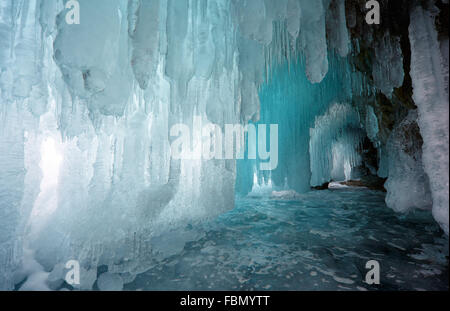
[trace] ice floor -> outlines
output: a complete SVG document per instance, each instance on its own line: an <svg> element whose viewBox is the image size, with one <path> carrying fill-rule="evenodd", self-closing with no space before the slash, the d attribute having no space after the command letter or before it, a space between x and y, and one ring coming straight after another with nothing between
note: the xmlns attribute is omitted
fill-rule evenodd
<svg viewBox="0 0 450 311"><path fill-rule="evenodd" d="M294 197L272 199L267 197L237 199L235 209L215 220L191 230L204 232L198 240L187 243L182 252L160 261L147 272L137 276L134 282L125 286L125 290L448 290L448 240L428 213L416 212L405 217L399 216L385 206L383 192L355 189L338 189L336 190L316 191ZM369 286L364 281L366 273L365 265L368 260L378 260L381 267L381 286Z"/></svg>

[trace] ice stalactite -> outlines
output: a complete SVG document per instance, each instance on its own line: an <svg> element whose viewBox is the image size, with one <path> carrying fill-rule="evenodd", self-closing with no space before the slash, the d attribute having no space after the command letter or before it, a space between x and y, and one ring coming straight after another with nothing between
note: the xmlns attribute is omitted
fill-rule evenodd
<svg viewBox="0 0 450 311"><path fill-rule="evenodd" d="M301 31L300 36L301 48L305 56L306 69L306 73L310 81L314 83L320 83L328 72L328 54L326 38L326 12L329 1L316 1L312 2L308 0L300 0L301 11L300 24Z"/></svg>
<svg viewBox="0 0 450 311"><path fill-rule="evenodd" d="M402 86L404 81L403 58L400 42L400 38L391 36L387 31L381 41L376 43L375 52L375 60L373 64L373 68L372 73L375 85L383 94L391 99L394 89Z"/></svg>
<svg viewBox="0 0 450 311"><path fill-rule="evenodd" d="M338 53L341 57L345 57L349 54L350 50L350 39L349 32L347 26L345 0L333 0L330 5L330 10L328 11L327 22L327 31L329 39L330 47L336 49Z"/></svg>
<svg viewBox="0 0 450 311"><path fill-rule="evenodd" d="M413 99L418 108L418 124L424 141L423 148L423 164L425 172L429 179L433 205L433 216L448 235L449 229L449 107L448 82L448 37L439 40L435 24L435 17L438 13L438 9L432 5L428 10L416 5L411 12L411 23L409 29L411 48L411 74L414 92Z"/></svg>
<svg viewBox="0 0 450 311"><path fill-rule="evenodd" d="M372 106L367 106L366 113L365 123L365 128L367 133L367 137L373 142L376 144L378 139L379 129L378 119L376 115Z"/></svg>
<svg viewBox="0 0 450 311"><path fill-rule="evenodd" d="M122 116L125 112L125 108L132 89L132 69L129 65L128 46L128 24L126 20L126 2L117 0L112 1L80 2L80 6L83 10L83 22L76 26L65 23L64 14L58 19L57 32L54 42L54 57L73 98L80 101L87 106L93 118L100 119L102 115L111 116ZM69 128L72 120L61 120L68 123Z"/></svg>
<svg viewBox="0 0 450 311"><path fill-rule="evenodd" d="M380 142L380 135L381 137L379 119L375 113L375 111L373 107L368 104L365 108L365 117L363 117L363 124L368 138L376 150L377 155L375 163L375 160L372 166L368 163L364 163L369 170L372 175L377 176L381 178L386 178L388 175L388 167L387 154L385 146Z"/></svg>
<svg viewBox="0 0 450 311"><path fill-rule="evenodd" d="M128 2L128 20L129 24L128 29L129 35L131 39L133 52L131 61L134 75L142 90L146 90L150 83L150 79L156 75L158 69L161 29L160 23L162 6L160 1L142 1L134 0Z"/></svg>

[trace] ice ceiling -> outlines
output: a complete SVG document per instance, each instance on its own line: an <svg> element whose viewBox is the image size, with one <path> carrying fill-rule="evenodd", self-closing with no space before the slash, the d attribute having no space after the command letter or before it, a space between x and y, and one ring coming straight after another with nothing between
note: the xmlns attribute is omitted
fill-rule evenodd
<svg viewBox="0 0 450 311"><path fill-rule="evenodd" d="M248 193L255 187L269 184L302 192L330 181L355 178L364 160L360 150L366 137L376 150L376 167L370 167L372 174L387 178L387 205L400 213L416 208L429 209L448 235L448 37L439 35L435 22L440 10L431 2L428 6L410 5L410 25L405 36L390 33L389 29L365 26L366 32L356 37L356 30L364 20L365 1L319 0L80 0L80 25L68 25L65 20L65 0L2 0L0 6L0 289L11 289L28 272L14 273L30 257L31 265L40 265L43 271L53 271L75 256L87 274L102 265L131 279L148 268L148 259L142 249L151 249L157 236L175 226L215 216L233 208L235 195ZM178 123L192 125L195 115L215 124L277 123L280 127L280 165L271 173L258 171L256 161L213 160L209 161L175 160L171 158L169 128ZM383 120L396 114L384 110L379 97L395 105L402 98L394 91L404 85L405 77L412 79L414 110L395 116L391 129L385 128ZM361 65L369 54L372 61L369 69ZM402 39L410 43L410 50L402 50ZM423 145L415 137L423 139Z"/></svg>

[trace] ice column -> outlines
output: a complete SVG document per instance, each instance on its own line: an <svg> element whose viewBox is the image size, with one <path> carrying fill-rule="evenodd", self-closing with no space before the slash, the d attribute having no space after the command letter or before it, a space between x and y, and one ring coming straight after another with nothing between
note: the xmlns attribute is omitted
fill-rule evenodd
<svg viewBox="0 0 450 311"><path fill-rule="evenodd" d="M423 149L423 164L425 172L429 179L433 203L433 216L448 235L449 229L449 110L448 81L448 37L439 41L435 25L435 17L438 12L436 7L432 7L428 11L419 6L415 6L411 12L411 23L409 29L412 56L411 65L411 75L413 82L414 93L413 98L418 108L418 122L424 142Z"/></svg>

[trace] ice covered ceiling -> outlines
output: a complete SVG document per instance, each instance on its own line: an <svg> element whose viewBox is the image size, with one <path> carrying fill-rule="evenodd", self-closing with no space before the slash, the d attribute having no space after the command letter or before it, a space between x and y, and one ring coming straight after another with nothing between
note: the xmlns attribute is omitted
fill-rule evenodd
<svg viewBox="0 0 450 311"><path fill-rule="evenodd" d="M44 271L51 271L76 255L84 269L96 276L96 267L104 265L130 279L147 268L149 260L141 250L154 248L160 234L180 224L214 216L233 208L235 193L247 193L257 184L271 183L301 192L335 179L351 178L352 170L366 162L362 153L364 140L368 138L375 151L375 166L365 165L373 174L387 179L387 205L401 213L415 208L431 209L436 220L448 235L448 31L438 27L442 9L448 7L447 1L380 1L385 18L380 25L365 24L365 0L80 0L80 24L67 24L64 0L1 0L0 8L0 289L11 289L27 272L13 273L28 255L22 249L30 249ZM280 124L280 164L273 173L260 172L253 161L218 160L208 161L184 161L171 158L169 129L176 123L192 124L195 116L218 125L258 122Z"/></svg>

